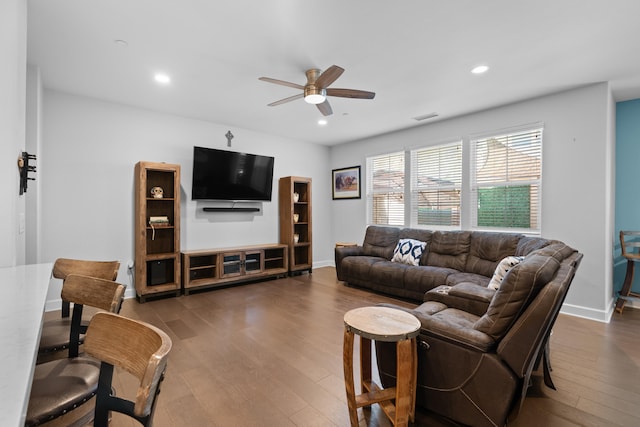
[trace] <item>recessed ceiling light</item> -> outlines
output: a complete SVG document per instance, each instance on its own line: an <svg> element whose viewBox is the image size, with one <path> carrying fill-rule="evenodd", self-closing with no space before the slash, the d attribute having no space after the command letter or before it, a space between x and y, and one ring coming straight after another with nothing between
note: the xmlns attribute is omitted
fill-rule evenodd
<svg viewBox="0 0 640 427"><path fill-rule="evenodd" d="M154 79L157 83L165 85L169 84L171 82L171 78L166 74L162 73L157 73L156 75L155 73Z"/></svg>
<svg viewBox="0 0 640 427"><path fill-rule="evenodd" d="M474 74L480 74L484 73L489 70L489 67L486 65L479 65L472 69L471 72Z"/></svg>
<svg viewBox="0 0 640 427"><path fill-rule="evenodd" d="M114 44L116 44L116 46L124 48L128 47L128 42L124 40L120 39L116 39L115 41L114 39Z"/></svg>
<svg viewBox="0 0 640 427"><path fill-rule="evenodd" d="M323 126L327 124L329 122L325 119L319 119L317 123L319 124L317 125Z"/></svg>

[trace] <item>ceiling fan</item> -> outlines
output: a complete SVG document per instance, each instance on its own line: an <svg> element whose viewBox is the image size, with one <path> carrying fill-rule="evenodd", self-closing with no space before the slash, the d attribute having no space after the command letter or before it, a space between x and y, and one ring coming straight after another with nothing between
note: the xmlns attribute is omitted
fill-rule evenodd
<svg viewBox="0 0 640 427"><path fill-rule="evenodd" d="M351 89L328 88L332 83L339 78L345 70L337 65L333 65L323 72L318 69L310 69L305 72L307 78L307 82L305 86L294 83L266 77L260 77L259 80L303 90L302 93L270 103L268 106L276 106L302 98L308 103L316 105L318 109L324 116L328 116L332 114L332 109L327 99L327 96L364 99L372 99L376 96L374 92Z"/></svg>

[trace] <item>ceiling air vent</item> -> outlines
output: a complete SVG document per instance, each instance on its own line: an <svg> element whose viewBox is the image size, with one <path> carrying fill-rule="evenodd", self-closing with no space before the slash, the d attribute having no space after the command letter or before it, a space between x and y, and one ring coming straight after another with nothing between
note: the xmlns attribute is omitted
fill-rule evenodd
<svg viewBox="0 0 640 427"><path fill-rule="evenodd" d="M414 117L413 119L417 121L421 121L433 118L438 117L438 114L434 112L431 113L419 116Z"/></svg>

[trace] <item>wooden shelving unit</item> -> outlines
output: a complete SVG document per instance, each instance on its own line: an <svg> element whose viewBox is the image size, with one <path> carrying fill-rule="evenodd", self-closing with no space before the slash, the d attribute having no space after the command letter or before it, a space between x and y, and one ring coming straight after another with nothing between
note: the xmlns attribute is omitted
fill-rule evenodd
<svg viewBox="0 0 640 427"><path fill-rule="evenodd" d="M180 295L180 165L140 161L135 166L135 284L136 294L140 302L145 302L147 297L155 295L170 293ZM161 187L163 191L163 198L154 198L151 191L155 187ZM150 223L151 217L159 217L166 218L166 222Z"/></svg>
<svg viewBox="0 0 640 427"><path fill-rule="evenodd" d="M308 271L312 273L312 211L311 178L289 176L280 178L279 183L279 205L280 227L280 242L287 245L289 249L289 273Z"/></svg>
<svg viewBox="0 0 640 427"><path fill-rule="evenodd" d="M286 276L288 271L288 259L287 246L283 244L269 244L262 245L228 248L184 251L181 253L183 270L182 281L184 292L187 295L194 290L216 287L271 277Z"/></svg>

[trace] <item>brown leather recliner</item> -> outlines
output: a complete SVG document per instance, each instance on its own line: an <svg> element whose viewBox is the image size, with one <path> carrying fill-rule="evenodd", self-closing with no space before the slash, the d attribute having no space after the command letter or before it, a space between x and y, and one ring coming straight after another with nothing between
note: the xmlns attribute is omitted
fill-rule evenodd
<svg viewBox="0 0 640 427"><path fill-rule="evenodd" d="M495 294L478 285L461 283L451 288L442 286L427 293L423 304L412 310L396 306L412 313L421 321L422 326L418 342L418 372L416 400L418 406L462 424L473 426L504 426L510 413L519 408L526 393L531 372L542 361L546 385L553 387L549 374L547 355L548 338L583 254L559 242L534 252L507 273ZM395 383L395 346L376 341L377 360L383 387L392 387Z"/></svg>

